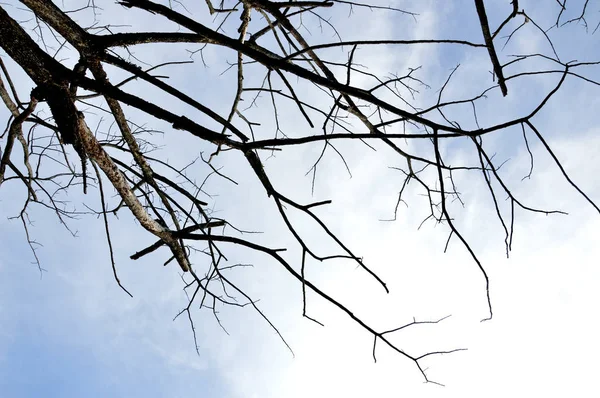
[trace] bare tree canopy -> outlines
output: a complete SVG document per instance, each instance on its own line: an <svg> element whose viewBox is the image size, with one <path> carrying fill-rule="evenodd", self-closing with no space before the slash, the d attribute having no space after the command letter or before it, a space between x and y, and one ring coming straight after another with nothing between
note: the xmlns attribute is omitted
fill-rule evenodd
<svg viewBox="0 0 600 398"><path fill-rule="evenodd" d="M141 246L128 248L132 261L148 257L180 274L187 300L179 314L187 318L198 351L195 317L206 308L220 325L219 312L226 307L249 307L258 313L292 352L293 348L244 285L245 254L253 253L285 270L299 288L290 294L302 302L302 316L321 326L328 321L311 314L310 297L330 304L370 335L374 362L383 346L414 364L426 382L438 383L427 375L424 359L465 349L459 346L416 353L401 342L403 330L439 323L451 314L438 318L416 317L410 322L383 328L308 276L310 268L342 263L359 268L364 284L377 284L382 293L389 293L389 283L361 253L361 248L347 243L333 221L338 217L352 217L362 209L348 209L328 199L341 182L327 178L329 169L344 169L369 199L372 176L361 172L360 155L375 152L398 179L386 182L397 193L380 223L399 222L406 211L421 218L415 227L432 224L445 229L447 238L440 251L456 245L469 255L473 270L479 277L480 300L486 305L480 320L493 319L494 284L469 237L462 232L464 209L469 207L469 194L485 193L493 210L479 223L497 228L503 236L503 253L508 257L516 238L515 219L526 214L565 216L565 210L531 202L526 191L514 188L535 174L535 156L550 156L555 180L563 180L599 214L597 202L569 173L541 125L552 103L569 84L597 93L598 53L572 54L563 42L576 29L592 36L598 27L597 3L546 1L554 19L526 13L527 6L516 0L462 2L464 36L420 37L420 13L411 10L414 2L292 1L249 0L213 2L128 0L114 2L25 0L0 5L0 95L9 115L0 142L0 182L3 200L20 205L18 214L0 213L22 223L28 245L41 271L44 264L30 216L33 207L47 209L69 231L79 217L104 231L115 281L129 296L133 282L121 281L115 254L112 223L118 216L136 222ZM368 17L377 14L393 15L394 24L412 26L413 36L373 36ZM495 155L508 147L514 156L526 156L529 166L521 181L507 178L503 168L508 160ZM544 42L544 52L509 53L515 40ZM485 69L464 69L459 60L485 59ZM397 64L382 63L378 53L398 52ZM421 78L424 70L438 78L432 83ZM427 52L414 65L412 57L418 50Z"/></svg>

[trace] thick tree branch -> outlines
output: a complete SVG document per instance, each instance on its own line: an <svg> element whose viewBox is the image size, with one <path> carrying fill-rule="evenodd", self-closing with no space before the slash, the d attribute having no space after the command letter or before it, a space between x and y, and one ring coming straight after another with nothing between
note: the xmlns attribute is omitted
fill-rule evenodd
<svg viewBox="0 0 600 398"><path fill-rule="evenodd" d="M501 89L503 96L507 96L507 88L501 64L500 63L494 46L492 34L491 34L485 8L484 1L482 0L475 0L475 4L486 46L488 50L494 73L498 79L498 83Z"/></svg>

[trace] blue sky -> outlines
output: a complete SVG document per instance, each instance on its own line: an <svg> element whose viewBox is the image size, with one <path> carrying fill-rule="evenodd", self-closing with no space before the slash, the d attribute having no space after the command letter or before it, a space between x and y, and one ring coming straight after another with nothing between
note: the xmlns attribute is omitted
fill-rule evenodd
<svg viewBox="0 0 600 398"><path fill-rule="evenodd" d="M320 213L391 287L387 296L363 272L344 262L309 263L306 275L382 329L417 320L453 316L435 327L421 326L393 338L410 353L466 347L468 351L427 359L428 375L447 386L426 385L411 362L380 347L376 365L371 358L372 338L336 310L308 295L309 314L326 323L324 329L303 319L300 287L267 257L228 247L229 261L254 264L233 274L277 326L294 350L293 357L265 322L249 309L223 308L220 317L229 334L224 333L208 311L195 312L200 354L196 354L188 321L172 319L186 303L176 266L163 267L159 258L130 261L127 257L151 241L126 214L111 219L119 277L135 297L129 299L114 282L100 218L85 217L71 224L78 238L71 237L46 210L32 208L33 235L42 245L37 252L46 271L41 274L33 263L19 220L7 220L20 209L11 199L20 193L5 183L0 198L0 397L103 397L107 396L184 397L344 397L413 395L418 397L491 396L591 396L598 391L592 360L600 354L595 304L600 300L597 237L600 216L559 177L556 167L530 133L530 143L536 156L533 179L520 182L530 163L517 130L486 137L486 147L500 159L511 159L501 172L527 203L566 210L570 216L543 216L517 212L514 249L509 260L504 257L503 237L483 182L468 175L455 176L469 202L467 208L453 207L457 224L474 245L490 275L494 320L480 323L486 312L482 278L463 247L455 243L442 253L448 230L428 223L417 232L425 210L415 188L394 224L379 221L391 217L403 175L387 167L404 164L380 146L376 153L357 143L339 144L353 172L349 179L342 162L330 151L316 179L314 200L333 199L334 206ZM600 202L600 137L597 118L598 88L572 80L536 120L573 179L595 200ZM409 17L359 10L346 24L347 8L332 15L346 41L362 37L423 38L453 37L481 41L472 1L393 2L419 13L417 24ZM490 85L488 53L443 46L403 49L396 47L361 48L357 53L374 73L400 72L423 64L420 77L433 87L423 91L423 102L432 97L453 66L461 65L444 98L458 98ZM217 195L209 201L219 216L230 218L239 228L265 231L251 238L277 248L291 242L272 213L273 205L235 154L225 153L215 159L239 182L238 187L218 179L210 179L206 190ZM183 87L226 115L233 86L220 76L226 64L219 51L205 52L209 68L199 65L164 69L174 75L170 83ZM264 162L268 173L282 191L310 201L310 177L303 177L321 149L304 145ZM504 100L496 93L478 107L482 126L524 111L556 81L553 77L509 82L509 96ZM168 132L154 137L172 164L181 164L211 148L128 109L139 122ZM562 59L594 60L597 38L574 24L553 37ZM144 28L169 29L150 17L107 4L102 17ZM548 51L544 40L530 30L516 36L502 54ZM307 125L294 107L280 103L284 131L306 133ZM188 57L183 45L172 52L135 48L136 55L150 63ZM519 2L546 27L556 13L555 2ZM443 148L452 165L473 158L472 146L452 144ZM266 137L274 131L268 98L251 114L262 122ZM308 223L299 218L300 228L320 251L330 248ZM494 20L510 11L509 1L490 1L488 15ZM98 197L72 192L69 200L98 207ZM456 109L453 117L471 124L470 109ZM203 3L190 10L209 22ZM329 40L331 32L315 33L310 40ZM131 85L130 91L151 96L142 86ZM292 246L286 256L297 260L298 249ZM344 60L347 55L339 50L330 56ZM22 97L30 88L23 78ZM199 180L207 171L198 166ZM324 107L329 106L318 97L314 100ZM0 121L8 115L0 108ZM12 16L19 12L6 5Z"/></svg>

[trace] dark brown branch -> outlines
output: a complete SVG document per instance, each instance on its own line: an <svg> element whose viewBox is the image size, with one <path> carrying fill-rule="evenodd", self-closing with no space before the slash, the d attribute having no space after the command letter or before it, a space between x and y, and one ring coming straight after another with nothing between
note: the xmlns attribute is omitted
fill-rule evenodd
<svg viewBox="0 0 600 398"><path fill-rule="evenodd" d="M367 46L374 45L412 45L435 44L452 44L463 45L478 48L486 48L487 44L475 43L464 40L442 39L415 39L413 40L364 40L346 41L327 43L310 46L293 53L285 58L289 60L293 59L299 55L312 51L329 48L334 48L338 47L363 45Z"/></svg>
<svg viewBox="0 0 600 398"><path fill-rule="evenodd" d="M498 80L498 83L501 89L503 96L507 96L507 88L501 64L500 63L496 51L494 47L493 38L490 32L490 30L483 0L475 0L476 8L485 42L487 47L494 72Z"/></svg>
<svg viewBox="0 0 600 398"><path fill-rule="evenodd" d="M107 214L104 193L102 182L102 177L97 166L92 162L91 163L96 175L99 187L101 205L105 231L109 252L112 268L114 278L120 288L127 294L131 297L133 296L122 284L117 274L116 265L114 257L113 247L111 237Z"/></svg>

